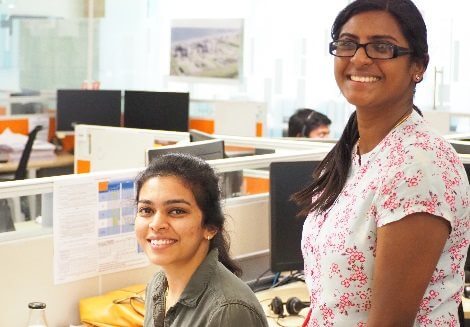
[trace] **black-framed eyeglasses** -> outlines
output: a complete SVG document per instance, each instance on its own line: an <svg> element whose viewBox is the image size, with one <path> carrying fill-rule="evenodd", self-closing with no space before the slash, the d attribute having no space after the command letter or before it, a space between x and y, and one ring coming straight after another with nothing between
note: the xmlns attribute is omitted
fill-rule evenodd
<svg viewBox="0 0 470 327"><path fill-rule="evenodd" d="M340 57L353 57L356 53L359 48L364 48L367 56L372 59L392 59L403 55L412 54L413 52L412 50L389 43L383 42L371 42L362 44L352 41L340 41L334 41L329 43L329 53L335 56Z"/></svg>

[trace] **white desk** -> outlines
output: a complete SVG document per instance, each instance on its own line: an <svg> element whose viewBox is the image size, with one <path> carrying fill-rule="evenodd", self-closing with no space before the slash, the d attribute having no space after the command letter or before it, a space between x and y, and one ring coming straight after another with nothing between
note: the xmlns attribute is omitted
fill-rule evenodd
<svg viewBox="0 0 470 327"><path fill-rule="evenodd" d="M308 291L305 283L301 282L297 282L289 284L276 288L270 289L255 293L260 302L268 318L269 326L294 326L298 327L302 325L303 321L307 314L308 308L303 309L300 313L302 315L298 317L287 315L284 305L285 318L279 318L273 313L269 307L272 299L276 296L280 297L284 303L290 297L295 296L304 301L308 301L309 297ZM464 316L466 320L470 320L470 299L462 297Z"/></svg>
<svg viewBox="0 0 470 327"><path fill-rule="evenodd" d="M302 282L294 282L292 283L275 288L257 292L256 295L262 306L268 319L269 326L294 326L298 327L301 326L308 312L308 308L305 308L301 311L299 316L289 316L284 305L284 314L287 315L283 318L280 318L272 312L269 306L273 298L277 296L285 303L290 297L296 296L302 301L309 301L309 296L306 284Z"/></svg>
<svg viewBox="0 0 470 327"><path fill-rule="evenodd" d="M464 314L464 316L466 320L470 320L470 299L466 298L462 296L462 302Z"/></svg>
<svg viewBox="0 0 470 327"><path fill-rule="evenodd" d="M59 153L56 157L52 159L40 160L35 160L33 159L29 160L27 168L28 170L28 178L36 178L35 174L37 169L55 168L69 166L74 164L74 155L69 153ZM19 163L17 162L14 163L9 162L5 163L0 163L0 174L10 174L15 172Z"/></svg>

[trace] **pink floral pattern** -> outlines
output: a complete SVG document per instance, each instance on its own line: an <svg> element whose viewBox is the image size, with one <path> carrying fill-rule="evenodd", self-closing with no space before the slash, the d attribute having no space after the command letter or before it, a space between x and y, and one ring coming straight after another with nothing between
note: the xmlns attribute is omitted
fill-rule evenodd
<svg viewBox="0 0 470 327"><path fill-rule="evenodd" d="M450 222L452 230L420 305L414 326L458 326L457 308L463 288L463 268L470 236L470 189L464 169L454 150L444 139L430 131L421 117L415 111L404 123L389 133L375 149L362 157L362 166L358 165L355 148L353 152L351 171L345 186L333 207L326 214L311 213L305 220L302 239L302 248L305 264L305 275L310 294L312 311L308 326L365 326L371 305L372 274L374 267L377 228L417 212L426 212L442 217Z"/></svg>

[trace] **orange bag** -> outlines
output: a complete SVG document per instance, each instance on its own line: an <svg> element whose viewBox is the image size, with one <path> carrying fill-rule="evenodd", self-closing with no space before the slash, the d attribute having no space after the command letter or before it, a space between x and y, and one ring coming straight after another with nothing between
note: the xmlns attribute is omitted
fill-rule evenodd
<svg viewBox="0 0 470 327"><path fill-rule="evenodd" d="M114 291L98 296L82 299L79 302L79 306L80 318L83 324L90 326L103 327L139 327L143 326L145 309L145 305L144 300L146 285L142 284L138 284Z"/></svg>

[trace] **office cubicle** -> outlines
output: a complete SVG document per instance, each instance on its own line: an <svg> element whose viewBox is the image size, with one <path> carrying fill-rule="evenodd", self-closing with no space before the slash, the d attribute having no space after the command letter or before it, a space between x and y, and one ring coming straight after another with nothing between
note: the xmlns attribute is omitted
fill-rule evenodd
<svg viewBox="0 0 470 327"><path fill-rule="evenodd" d="M119 169L144 167L146 160L146 150L164 145L173 144L184 141L189 142L189 133L185 132L177 132L117 127L113 127L86 125L77 125L75 128L75 158L74 167L75 173L83 173Z"/></svg>
<svg viewBox="0 0 470 327"><path fill-rule="evenodd" d="M80 173L119 169L143 167L147 150L159 146L169 145L177 143L188 143L190 139L189 133L139 129L85 125L77 125L75 129L75 172ZM267 152L289 152L301 150L320 149L327 151L333 147L333 143L316 142L307 140L276 139L261 137L249 137L212 134L212 138L224 140L225 151L229 156L246 155L254 155L257 150L273 150Z"/></svg>
<svg viewBox="0 0 470 327"><path fill-rule="evenodd" d="M190 128L200 130L207 133L213 133L223 135L230 135L250 137L260 136L268 136L267 125L267 108L266 103L262 102L235 100L209 100L197 99L190 102L190 113L191 117ZM243 117L243 119L238 118Z"/></svg>
<svg viewBox="0 0 470 327"><path fill-rule="evenodd" d="M52 326L67 326L71 324L78 324L78 302L80 298L88 297L131 284L138 283L146 283L157 268L150 266L135 267L131 270L117 271L106 274L91 275L87 278L74 280L55 285L54 263L61 249L54 246L57 242L52 231L52 221L54 225L64 217L52 213L61 208L71 215L77 214L69 202L58 206L66 194L78 201L85 201L87 197L85 190L110 176L126 175L135 176L141 168L123 170L94 172L86 174L43 178L22 181L1 183L0 188L0 199L23 195L41 194L42 210L41 214L42 226L33 221L17 223L15 232L0 233L0 255L3 267L0 273L0 284L7 292L0 302L0 306L9 307L8 311L0 314L0 325L24 324L27 318L27 303L31 301L43 301L47 303L49 320ZM269 196L267 192L259 193L255 192L224 200L224 210L229 218L227 229L231 238L231 252L242 264L246 271L245 279L252 279L266 269L269 259L269 225L268 202ZM314 160L323 157L326 150L311 147L306 149L255 156L229 158L209 161L219 173L241 170L247 173L247 177L262 179L266 177L266 171L257 169L266 169L270 162L290 160ZM80 220L89 219L86 215L80 213ZM67 191L57 193L58 185Z"/></svg>

